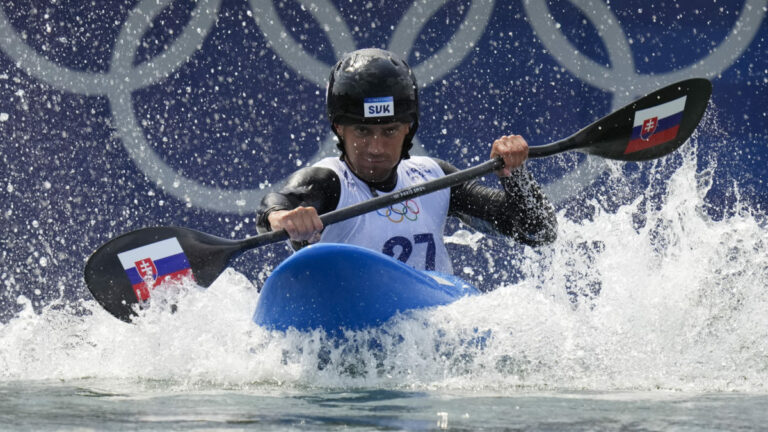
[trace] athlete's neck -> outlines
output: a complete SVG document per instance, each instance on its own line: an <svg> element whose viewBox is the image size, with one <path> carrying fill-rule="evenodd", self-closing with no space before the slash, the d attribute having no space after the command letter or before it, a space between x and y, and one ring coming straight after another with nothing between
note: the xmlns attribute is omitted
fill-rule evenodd
<svg viewBox="0 0 768 432"><path fill-rule="evenodd" d="M375 182L368 181L357 175L348 162L343 158L344 162L353 174L371 188L380 191L385 192L389 192L393 190L396 186L398 178L397 172L397 168L399 164L394 167L388 176L384 180Z"/></svg>

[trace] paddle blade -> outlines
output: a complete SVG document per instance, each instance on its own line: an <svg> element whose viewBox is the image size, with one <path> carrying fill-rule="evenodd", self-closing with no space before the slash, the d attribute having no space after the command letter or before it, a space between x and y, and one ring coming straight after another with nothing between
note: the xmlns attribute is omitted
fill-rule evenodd
<svg viewBox="0 0 768 432"><path fill-rule="evenodd" d="M86 264L84 273L86 284L93 296L106 310L119 319L128 322L135 313L134 306L141 304L149 299L154 289L161 289L164 282L192 277L198 285L208 287L226 267L229 261L242 250L241 242L228 240L186 228L172 227L155 227L142 229L125 234L106 243L93 253Z"/></svg>
<svg viewBox="0 0 768 432"><path fill-rule="evenodd" d="M576 150L606 158L625 161L640 161L654 159L671 153L683 144L691 135L699 123L708 104L712 89L710 81L703 78L693 78L664 87L612 113L590 125L565 140L549 145L531 148L531 157L542 157L570 150Z"/></svg>

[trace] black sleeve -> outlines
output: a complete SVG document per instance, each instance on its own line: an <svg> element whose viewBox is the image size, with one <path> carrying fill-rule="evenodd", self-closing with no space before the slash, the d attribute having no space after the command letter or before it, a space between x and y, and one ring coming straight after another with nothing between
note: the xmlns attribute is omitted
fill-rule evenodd
<svg viewBox="0 0 768 432"><path fill-rule="evenodd" d="M339 178L333 170L320 167L306 167L296 172L289 177L285 185L280 191L267 194L263 199L257 213L257 230L260 234L271 230L268 217L271 212L278 210L290 210L300 206L315 208L320 215L333 210L338 206L341 190Z"/></svg>
<svg viewBox="0 0 768 432"><path fill-rule="evenodd" d="M525 165L513 171L511 176L500 179L502 190L481 185L478 181L473 180L451 188L449 215L456 216L468 225L486 234L501 235L512 237L517 241L532 246L537 246L553 242L557 235L557 223L554 209ZM435 159L446 175L458 171L456 167L444 161Z"/></svg>

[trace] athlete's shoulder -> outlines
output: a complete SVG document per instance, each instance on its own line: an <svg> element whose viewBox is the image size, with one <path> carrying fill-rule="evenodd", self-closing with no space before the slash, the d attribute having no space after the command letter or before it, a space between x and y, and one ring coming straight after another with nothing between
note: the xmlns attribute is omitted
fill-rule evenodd
<svg viewBox="0 0 768 432"><path fill-rule="evenodd" d="M344 165L343 161L338 157L333 156L331 157L326 157L316 162L311 166L316 167L320 167L332 169L336 170Z"/></svg>
<svg viewBox="0 0 768 432"><path fill-rule="evenodd" d="M428 171L435 170L433 169L440 167L436 159L428 156L411 156L410 158L402 160L400 165L410 168L412 167L422 169Z"/></svg>
<svg viewBox="0 0 768 432"><path fill-rule="evenodd" d="M416 165L423 167L428 170L436 170L438 175L446 174L445 175L458 171L458 169L450 163L438 158L427 156L414 156L402 162L413 160Z"/></svg>
<svg viewBox="0 0 768 432"><path fill-rule="evenodd" d="M418 183L442 177L444 174L440 167L432 158L423 156L412 156L408 159L405 159L401 161L398 167L398 175L402 178L406 178L414 182Z"/></svg>
<svg viewBox="0 0 768 432"><path fill-rule="evenodd" d="M314 165L300 169L290 176L286 183L286 187L291 187L315 185L319 185L322 187L332 187L339 184L339 177L333 169L321 166Z"/></svg>

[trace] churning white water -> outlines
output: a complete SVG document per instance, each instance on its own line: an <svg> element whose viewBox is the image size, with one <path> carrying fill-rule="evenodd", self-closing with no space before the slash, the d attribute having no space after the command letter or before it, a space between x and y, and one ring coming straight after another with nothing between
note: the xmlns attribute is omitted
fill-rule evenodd
<svg viewBox="0 0 768 432"><path fill-rule="evenodd" d="M561 213L558 242L545 250L527 250L518 264L527 279L444 307L406 314L380 329L349 334L347 343L328 342L322 334L269 333L249 321L259 296L256 287L242 275L229 270L207 291L191 286L173 295L179 311L171 315L158 300L130 325L115 319L90 299L81 300L88 314L74 314L68 306L55 303L37 315L30 305L8 323L0 325L0 381L103 379L162 383L167 388L278 386L285 388L327 387L334 388L368 387L417 390L476 391L508 395L524 389L620 391L654 390L766 392L768 386L768 261L765 217L747 207L731 209L725 217L713 218L704 210L704 196L711 184L711 172L698 166L694 144L681 148L677 167L664 175L661 162L649 175L663 176L664 191L651 199L645 194L609 212L595 201L591 218L575 221ZM471 242L473 237L456 235L453 242ZM569 297L564 287L583 295Z"/></svg>

